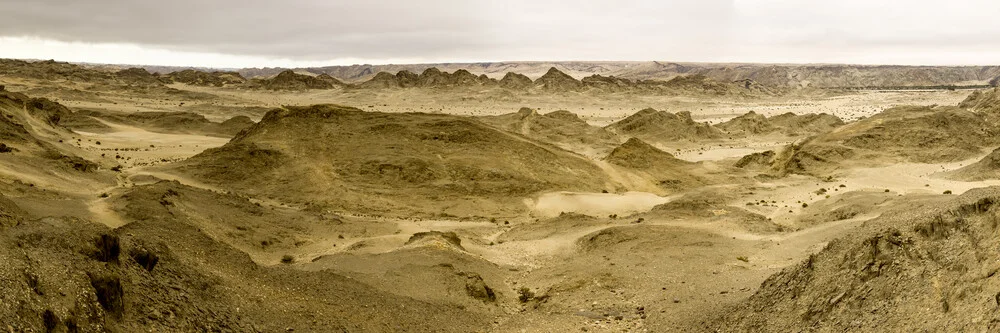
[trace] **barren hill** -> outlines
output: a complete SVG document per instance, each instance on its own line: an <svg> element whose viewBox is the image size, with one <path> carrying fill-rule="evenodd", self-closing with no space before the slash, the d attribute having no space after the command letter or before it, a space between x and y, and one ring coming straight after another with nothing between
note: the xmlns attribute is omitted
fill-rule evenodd
<svg viewBox="0 0 1000 333"><path fill-rule="evenodd" d="M236 72L221 72L217 71L211 72L206 72L197 70L187 69L187 70L172 72L164 76L175 82L184 83L193 85L204 86L211 86L220 87L233 84L241 84L247 81L243 76Z"/></svg>
<svg viewBox="0 0 1000 333"><path fill-rule="evenodd" d="M624 143L617 147L603 159L608 163L623 167L661 188L671 190L685 189L705 184L704 177L698 176L698 164L679 159L670 154L648 144L637 138L630 138Z"/></svg>
<svg viewBox="0 0 1000 333"><path fill-rule="evenodd" d="M508 72L522 73L531 78L538 78L553 67L578 79L596 74L635 80L668 80L677 76L699 74L720 82L731 82L749 79L766 86L788 88L811 87L823 88L840 87L899 87L963 85L987 85L1000 75L1000 66L888 66L821 64L745 64L723 63L681 63L654 61L631 62L569 61L565 62L512 62L372 65L333 66L301 69L315 73L325 73L348 82L359 82L367 80L379 72L396 72L404 70L419 72L432 67L445 71L466 70L477 75L484 74L498 79ZM241 69L243 75L250 77L273 75L283 70L279 68Z"/></svg>
<svg viewBox="0 0 1000 333"><path fill-rule="evenodd" d="M1000 147L980 160L974 163L953 171L947 173L946 175L948 178L966 181L976 181L992 179L1000 179Z"/></svg>
<svg viewBox="0 0 1000 333"><path fill-rule="evenodd" d="M552 66L545 74L534 81L534 84L543 90L555 92L576 91L580 90L583 86L581 82L553 67Z"/></svg>
<svg viewBox="0 0 1000 333"><path fill-rule="evenodd" d="M114 123L138 127L152 132L190 134L200 134L230 138L242 130L254 124L252 120L245 116L236 116L220 123L210 121L201 114L190 112L145 112L127 113L111 112L100 110L80 109L74 115L68 127L90 132L111 130L101 122L90 121L81 118L90 117Z"/></svg>
<svg viewBox="0 0 1000 333"><path fill-rule="evenodd" d="M705 123L699 123L692 120L690 112L685 111L674 113L647 108L606 127L610 131L619 135L636 137L645 141L656 142L682 140L694 141L698 140L719 138L722 134L719 130Z"/></svg>
<svg viewBox="0 0 1000 333"><path fill-rule="evenodd" d="M827 114L808 114L798 115L790 113L769 117L751 111L715 126L730 135L758 135L779 132L789 135L818 134L827 132L845 124L842 120L835 116Z"/></svg>
<svg viewBox="0 0 1000 333"><path fill-rule="evenodd" d="M957 161L980 154L982 149L997 143L998 129L987 121L983 115L955 107L921 107L909 106L889 109L875 116L840 127L830 132L813 137L787 147L777 155L773 169L781 173L823 174L837 169L839 164L845 162L878 165L905 161L924 163Z"/></svg>
<svg viewBox="0 0 1000 333"><path fill-rule="evenodd" d="M991 331L998 328L996 283L992 278L997 268L983 263L997 261L997 252L990 250L1000 244L996 222L997 204L1000 200L1000 193L996 187L972 190L953 200L928 202L921 208L909 207L867 222L865 227L852 234L829 243L823 250L804 261L768 278L754 295L731 309L717 327L726 331L765 332L814 331Z"/></svg>
<svg viewBox="0 0 1000 333"><path fill-rule="evenodd" d="M258 123L240 134L223 147L208 150L178 165L177 171L205 182L251 194L279 197L292 202L321 204L337 208L397 215L445 213L464 216L489 211L477 206L506 204L503 209L516 209L519 199L540 191L563 190L600 190L605 183L601 170L580 156L509 133L463 117L414 113L398 114L366 112L354 108L330 105L309 106L272 110Z"/></svg>
<svg viewBox="0 0 1000 333"><path fill-rule="evenodd" d="M471 87L475 86L496 84L498 81L484 77L478 77L463 69L458 70L453 73L442 72L436 68L431 67L418 74L408 71L402 71L398 72L394 75L386 72L380 72L370 80L357 84L357 87L364 88L400 88L423 87L435 88L452 87Z"/></svg>
<svg viewBox="0 0 1000 333"><path fill-rule="evenodd" d="M992 122L996 124L1000 124L1000 91L996 88L975 91L959 104L959 107L966 108L983 114Z"/></svg>
<svg viewBox="0 0 1000 333"><path fill-rule="evenodd" d="M529 108L521 108L518 112L495 116L487 116L478 118L485 123L508 132L517 133L542 142L552 143L572 151L580 151L594 149L608 149L619 142L616 136L602 128L590 125L572 112L561 110L543 114Z"/></svg>
<svg viewBox="0 0 1000 333"><path fill-rule="evenodd" d="M16 214L17 225L0 227L0 256L3 260L0 273L6 282L0 301L11 306L0 307L0 322L20 328L41 331L104 331L108 330L217 331L266 332L281 331L443 331L464 332L477 330L486 323L483 315L387 293L328 271L306 272L288 267L258 265L246 254L217 240L180 207L199 204L190 202L205 195L180 184L160 184L133 188L122 195L124 216L132 222L115 230L86 220L50 217L37 220Z"/></svg>
<svg viewBox="0 0 1000 333"><path fill-rule="evenodd" d="M270 90L296 90L319 89L331 89L338 85L340 82L328 76L324 78L295 73L290 70L285 70L272 78L264 79L255 79L250 82L252 87L259 87Z"/></svg>

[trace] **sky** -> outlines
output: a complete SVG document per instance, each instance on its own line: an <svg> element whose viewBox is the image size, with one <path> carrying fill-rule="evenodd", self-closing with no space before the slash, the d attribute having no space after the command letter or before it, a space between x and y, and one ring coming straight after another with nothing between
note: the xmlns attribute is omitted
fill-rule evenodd
<svg viewBox="0 0 1000 333"><path fill-rule="evenodd" d="M993 17L1000 12L1000 1L968 0L933 1L843 0L689 0L592 1L516 0L494 1L458 0L269 0L1 0L0 5L0 58L47 59L75 62L229 68L252 67L310 67L331 65L409 63L593 60L704 62L824 63L928 65L999 65L1000 59L1000 22Z"/></svg>

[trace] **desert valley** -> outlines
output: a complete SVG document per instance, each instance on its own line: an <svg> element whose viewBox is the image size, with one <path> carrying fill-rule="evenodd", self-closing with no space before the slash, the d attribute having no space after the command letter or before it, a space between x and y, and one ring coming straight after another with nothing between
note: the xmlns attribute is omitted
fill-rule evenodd
<svg viewBox="0 0 1000 333"><path fill-rule="evenodd" d="M691 64L652 62L534 62L221 70L76 64L53 61L0 60L0 332L619 332L988 331L1000 330L999 221L1000 185L1000 67L930 67L829 65Z"/></svg>

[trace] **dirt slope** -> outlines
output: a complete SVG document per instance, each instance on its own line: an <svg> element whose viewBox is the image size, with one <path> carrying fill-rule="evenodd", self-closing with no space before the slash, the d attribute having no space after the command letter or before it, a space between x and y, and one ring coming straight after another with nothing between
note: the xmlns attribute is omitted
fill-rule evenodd
<svg viewBox="0 0 1000 333"><path fill-rule="evenodd" d="M996 203L1000 201L1000 192L996 187L974 190L946 203L903 209L869 222L868 226L831 243L823 250L805 261L769 278L749 300L735 307L718 325L720 330L736 332L844 331L991 331L999 329L1000 317L996 312L998 283L995 278L997 255L992 249L1000 244L997 231Z"/></svg>
<svg viewBox="0 0 1000 333"><path fill-rule="evenodd" d="M477 118L490 125L509 132L520 134L538 141L551 143L572 151L583 151L593 149L608 149L619 142L617 137L602 128L591 125L572 112L561 110L540 115L536 110L528 108L521 108L518 112L495 116L486 116Z"/></svg>
<svg viewBox="0 0 1000 333"><path fill-rule="evenodd" d="M258 123L240 134L223 147L208 150L176 166L176 170L204 182L251 194L277 197L303 204L309 202L344 209L400 215L411 213L471 215L486 210L472 207L505 203L505 210L518 209L512 203L540 191L563 190L600 190L605 183L601 170L580 156L492 128L477 121L462 117L413 113L395 114L362 111L354 108L328 105L272 110Z"/></svg>
<svg viewBox="0 0 1000 333"><path fill-rule="evenodd" d="M5 281L0 294L0 321L18 328L39 331L99 332L148 330L169 331L239 331L243 332L306 331L444 331L465 332L479 329L485 322L484 316L388 294L330 272L305 272L283 267L264 267L254 264L246 254L218 242L185 221L170 214L148 214L147 205L133 205L125 208L126 217L135 222L114 230L85 221L50 218L24 222L4 230L0 237L0 256L5 264L0 267L0 277ZM177 209L164 202L160 209Z"/></svg>
<svg viewBox="0 0 1000 333"><path fill-rule="evenodd" d="M872 117L840 127L830 132L807 139L789 146L777 154L771 169L775 172L820 175L828 174L842 168L842 163L880 165L902 161L926 163L956 161L966 159L981 153L982 149L996 144L998 129L987 121L983 115L955 107L919 107L909 106L892 108Z"/></svg>
<svg viewBox="0 0 1000 333"><path fill-rule="evenodd" d="M751 111L715 126L730 136L742 136L763 135L778 132L791 136L800 135L813 135L827 132L837 127L844 125L843 121L836 117L828 114L810 114L798 115L790 113L769 117Z"/></svg>
<svg viewBox="0 0 1000 333"><path fill-rule="evenodd" d="M160 133L193 134L207 135L221 137L231 137L242 130L251 126L255 123L247 116L237 116L220 123L210 121L201 114L190 112L140 112L128 113L116 112L94 109L80 109L74 115L73 120L66 125L71 128L89 132L99 132L111 130L109 126L100 121L96 122L89 118L94 118L108 122L141 128L148 131Z"/></svg>
<svg viewBox="0 0 1000 333"><path fill-rule="evenodd" d="M693 120L690 113L685 111L674 113L647 108L640 111L626 118L607 126L606 129L614 133L624 136L636 137L648 142L659 142L683 140L692 141L721 138L722 132L706 123L698 123Z"/></svg>

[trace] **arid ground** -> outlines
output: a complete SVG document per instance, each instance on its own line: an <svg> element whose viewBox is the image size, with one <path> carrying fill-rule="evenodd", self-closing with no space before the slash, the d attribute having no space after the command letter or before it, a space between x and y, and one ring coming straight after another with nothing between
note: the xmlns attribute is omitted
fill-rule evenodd
<svg viewBox="0 0 1000 333"><path fill-rule="evenodd" d="M620 70L621 78L573 70L525 68L525 75L450 68L341 78L314 71L254 73L93 68L64 63L0 60L0 331L21 332L377 332L694 332L995 331L1000 329L1000 236L997 232L1000 186L1000 93L983 78L946 82L897 75L880 89L875 81L854 88L851 71L824 74L821 86L704 73L658 77Z"/></svg>

